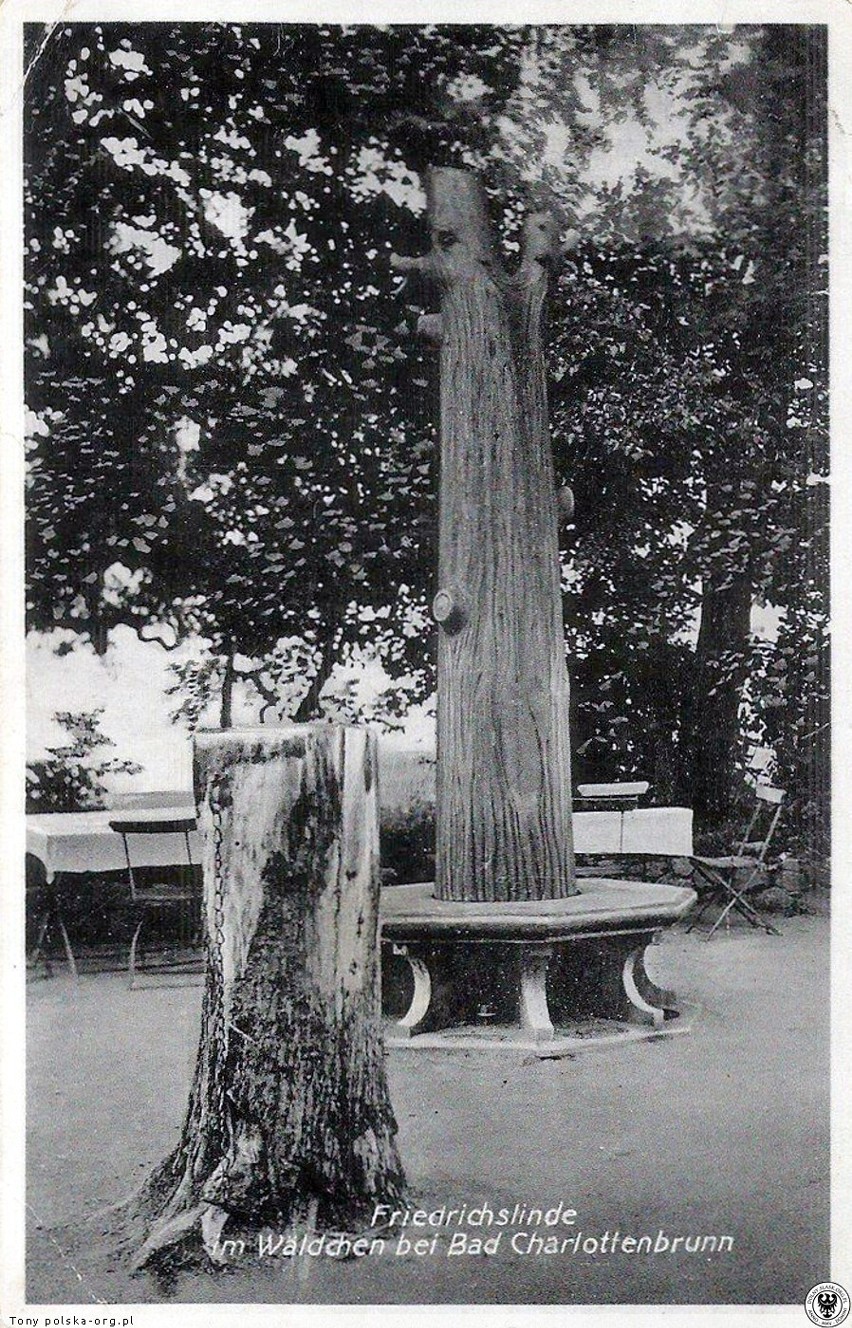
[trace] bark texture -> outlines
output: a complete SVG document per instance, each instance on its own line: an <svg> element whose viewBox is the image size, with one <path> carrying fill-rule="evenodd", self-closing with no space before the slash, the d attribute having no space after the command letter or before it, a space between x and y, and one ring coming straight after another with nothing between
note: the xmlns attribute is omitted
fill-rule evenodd
<svg viewBox="0 0 852 1328"><path fill-rule="evenodd" d="M701 619L689 692L686 699L683 777L685 795L699 817L710 824L720 822L735 809L737 789L735 778L739 740L739 711L748 669L752 592L749 575L728 575L724 585L717 585L711 577L706 578L703 586Z"/></svg>
<svg viewBox="0 0 852 1328"><path fill-rule="evenodd" d="M179 1145L149 1179L137 1206L144 1221L134 1260L139 1267L185 1242L201 1243L215 1261L225 1225L255 1226L268 1222L351 1229L367 1217L374 1202L397 1199L405 1186L386 1078L380 1024L377 933L379 881L376 739L357 728L307 725L198 735L195 748L195 785L203 852L207 962L201 1038L186 1119Z"/></svg>
<svg viewBox="0 0 852 1328"><path fill-rule="evenodd" d="M558 544L559 515L550 444L541 330L549 267L557 248L553 219L544 214L531 215L525 228L521 266L514 274L504 270L492 246L482 191L475 176L463 170L433 170L429 186L433 251L423 259L395 260L399 270L422 270L440 289L441 445L439 585L433 608L439 625L436 894L443 899L508 901L567 897L575 892L572 849L568 679L565 661Z"/></svg>

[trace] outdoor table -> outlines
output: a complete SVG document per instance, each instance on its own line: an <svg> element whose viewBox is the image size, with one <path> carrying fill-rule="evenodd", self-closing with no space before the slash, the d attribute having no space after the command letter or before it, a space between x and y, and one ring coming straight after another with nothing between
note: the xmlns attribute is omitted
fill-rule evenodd
<svg viewBox="0 0 852 1328"><path fill-rule="evenodd" d="M657 856L689 857L693 852L692 829L692 809L680 807L655 807L649 808L618 809L594 811L573 811L574 851L578 854L618 854L653 857Z"/></svg>
<svg viewBox="0 0 852 1328"><path fill-rule="evenodd" d="M26 853L42 864L45 876L45 895L36 944L29 957L33 963L41 954L48 926L54 919L59 928L71 972L76 978L77 968L62 914L61 900L65 876L86 873L127 872L128 867L123 836L110 826L111 819L125 824L131 833L142 831L135 840L140 846L133 865L140 867L186 867L188 850L194 863L200 861L200 838L195 827L195 807L188 804L120 812L108 810L78 813L50 813L29 815L26 819Z"/></svg>
<svg viewBox="0 0 852 1328"><path fill-rule="evenodd" d="M184 804L119 811L109 810L75 813L34 814L27 817L26 851L43 864L48 884L61 874L116 872L127 868L121 836L110 828L110 819L163 823L162 832L141 837L134 866L179 866L185 862L186 846L178 824L196 813L189 795ZM687 808L661 808L575 812L573 818L575 853L622 854L689 857L692 853L692 811ZM195 830L190 835L193 862L201 861L201 838ZM166 822L173 822L176 830L169 832Z"/></svg>
<svg viewBox="0 0 852 1328"><path fill-rule="evenodd" d="M139 809L128 811L103 810L90 812L38 814L28 816L26 823L26 852L42 862L49 885L58 875L126 871L126 862L121 835L110 828L110 821L120 818L138 823L153 822L163 825L160 833L146 835L140 840L138 855L134 859L134 866L178 866L186 862L186 845L181 826L188 817L195 818L195 805L188 799L185 805ZM194 830L189 834L193 861L200 861L201 844L198 832Z"/></svg>

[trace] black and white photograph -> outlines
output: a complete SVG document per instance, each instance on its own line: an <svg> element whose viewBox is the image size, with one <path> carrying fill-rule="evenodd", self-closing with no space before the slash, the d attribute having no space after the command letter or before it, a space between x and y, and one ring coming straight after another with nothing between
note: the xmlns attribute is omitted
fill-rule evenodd
<svg viewBox="0 0 852 1328"><path fill-rule="evenodd" d="M852 21L842 2L655 9L602 4L523 9L369 7L46 5L23 2L4 16L3 526L4 760L3 1322L14 1328L179 1323L202 1306L215 1323L359 1307L444 1324L452 1306L506 1328L557 1308L567 1321L655 1322L661 1311L730 1310L730 1322L843 1323L852 1294L842 1078L850 935L842 654L849 553L843 502L848 303Z"/></svg>

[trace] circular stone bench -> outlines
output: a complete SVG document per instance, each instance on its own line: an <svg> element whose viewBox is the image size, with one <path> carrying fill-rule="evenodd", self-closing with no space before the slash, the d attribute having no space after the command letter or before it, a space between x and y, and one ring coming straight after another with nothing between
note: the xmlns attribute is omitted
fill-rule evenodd
<svg viewBox="0 0 852 1328"><path fill-rule="evenodd" d="M498 1029L538 1045L554 1042L563 1030L591 1020L623 1021L659 1031L678 1015L674 994L656 986L644 969L644 952L663 929L687 914L697 899L689 888L621 880L596 879L578 882L580 892L568 899L518 902L461 902L436 900L431 883L383 888L381 896L380 923L383 946L383 981L386 1007L407 1005L392 1027L391 1039L424 1041L424 1035L459 1033L467 1047L477 1034L493 1042ZM405 960L411 973L407 983L393 968L395 955Z"/></svg>

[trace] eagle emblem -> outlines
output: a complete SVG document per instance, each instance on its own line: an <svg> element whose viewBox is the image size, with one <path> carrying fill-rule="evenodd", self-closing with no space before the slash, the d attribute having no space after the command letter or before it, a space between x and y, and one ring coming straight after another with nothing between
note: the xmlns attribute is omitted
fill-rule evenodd
<svg viewBox="0 0 852 1328"><path fill-rule="evenodd" d="M839 1325L845 1322L850 1312L850 1298L845 1288L836 1282L826 1281L812 1287L805 1301L805 1311L811 1322L817 1325Z"/></svg>

